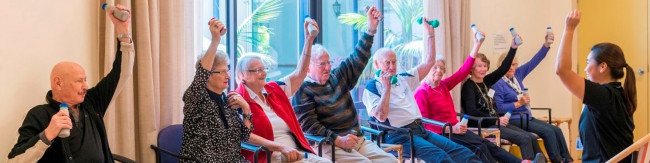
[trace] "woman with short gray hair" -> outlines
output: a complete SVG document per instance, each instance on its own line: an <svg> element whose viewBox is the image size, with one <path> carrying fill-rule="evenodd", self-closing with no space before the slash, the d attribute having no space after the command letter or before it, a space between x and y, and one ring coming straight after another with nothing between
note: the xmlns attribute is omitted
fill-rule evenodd
<svg viewBox="0 0 650 163"><path fill-rule="evenodd" d="M209 21L210 31L212 34L212 43L200 61L197 65L197 70L193 81L183 96L184 106L183 112L185 116L183 120L183 140L180 155L196 158L203 162L249 162L242 156L240 143L248 140L249 136L253 129L251 122L251 114L249 106L239 94L232 92L225 95L224 90L228 88L228 81L231 77L228 73L228 57L223 51L217 52L217 47L219 44L221 37L226 31L223 24L214 18ZM180 162L188 162L192 160L181 159ZM241 120L237 109L241 108Z"/></svg>

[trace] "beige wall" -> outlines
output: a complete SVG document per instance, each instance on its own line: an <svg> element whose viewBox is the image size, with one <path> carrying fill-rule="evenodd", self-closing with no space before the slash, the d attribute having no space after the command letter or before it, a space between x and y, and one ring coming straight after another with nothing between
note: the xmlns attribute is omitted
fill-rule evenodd
<svg viewBox="0 0 650 163"><path fill-rule="evenodd" d="M544 42L545 30L547 26L551 26L555 35L555 41L552 46L546 57L540 64L523 82L530 89L531 99L531 103L533 107L547 107L553 109L552 116L557 117L571 117L572 113L571 109L574 98L562 84L558 77L555 75L554 68L557 50L561 37L564 26L565 15L575 6L575 1L558 0L538 1L494 0L487 1L473 0L470 7L471 8L470 21L478 26L480 30L484 31L487 37L480 51L488 56L491 62L490 70L496 69L499 56L508 50L499 48L508 48L512 38L508 30L510 27L514 27L522 37L524 43L518 48L517 57L520 65L530 60L533 56L540 48ZM495 35L503 35L506 40L506 46L495 45ZM533 111L534 116L539 117L546 116L547 112ZM562 125L561 127L567 139L569 138L567 125ZM572 129L572 134L577 134L577 128ZM574 148L574 142L569 145L570 149ZM573 125L575 126L578 122L574 120ZM575 141L575 137L572 137L572 141Z"/></svg>
<svg viewBox="0 0 650 163"><path fill-rule="evenodd" d="M100 11L99 1L83 0L73 0L64 2L36 0L3 0L0 4L0 30L2 34L0 38L0 76L4 76L4 80L0 80L0 103L4 104L0 112L0 123L3 130L0 134L0 160L5 160L9 151L16 142L18 128L22 122L24 115L33 106L45 103L45 94L49 89L49 74L53 65L61 61L75 61L85 68L88 79L88 85L93 86L99 78L99 53L98 49L99 35L98 23Z"/></svg>

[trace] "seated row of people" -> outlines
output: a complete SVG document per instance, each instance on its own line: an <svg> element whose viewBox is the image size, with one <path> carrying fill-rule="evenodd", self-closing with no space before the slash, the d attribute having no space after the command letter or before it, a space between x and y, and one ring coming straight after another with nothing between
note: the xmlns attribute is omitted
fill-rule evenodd
<svg viewBox="0 0 650 163"><path fill-rule="evenodd" d="M208 161L215 160L246 161L236 150L239 140L268 147L273 153L272 160L280 161L331 162L328 158L333 152L339 162L396 162L395 158L378 147L361 134L357 112L350 94L371 56L371 49L380 13L373 7L368 13L368 29L359 41L354 53L337 67L333 69L327 50L319 45L312 45L315 35L306 31L303 51L295 71L277 81L267 82L263 55L243 55L236 64L236 81L240 84L236 91L227 94L221 92L227 88L229 78L226 53L216 51L224 26L217 20L209 21L213 42L205 55L197 65L197 76L185 95L185 125L182 155L193 157ZM467 126L458 123L449 91L471 72L475 72L464 86L473 83L479 91L487 92L487 88L499 80L507 71L514 57L517 45L513 44L507 57L498 70L485 76L489 62L478 51L483 41L475 38L474 47L463 67L450 78L442 79L444 72L444 59L436 58L434 28L424 22L423 27L429 36L424 42L424 62L408 72L397 74L397 56L392 50L385 48L377 50L372 63L379 72L376 78L368 83L363 95L363 102L374 119L386 125L412 129L415 133L415 146L418 158L428 162L441 161L467 160L471 162L526 162L534 159L545 160L539 150L532 135L514 126L512 139L525 149L523 161L487 140L467 130ZM322 157L315 155L303 133L334 139L335 150L325 145ZM430 126L422 126L421 117L452 123L454 137L450 140L440 135L441 129ZM386 142L401 145L408 149L411 145L407 133L388 132ZM237 112L229 108L242 108L242 120L238 123ZM497 116L495 107L486 107L492 111L488 116ZM310 24L318 28L315 22L305 22L305 32ZM254 156L249 152L242 152L250 161ZM474 64L477 56L487 63ZM479 94L488 101L493 101L491 96ZM507 126L508 120L503 118L500 125ZM487 85L482 82L481 74L487 78ZM519 135L528 135L523 139L514 140ZM493 121L484 126L495 126L497 122ZM226 144L224 140L237 140ZM393 76L398 80L391 84ZM479 83L486 89L478 89ZM222 140L204 142L198 140ZM546 52L551 43L546 43ZM263 161L266 155L259 155ZM218 153L235 153L230 155Z"/></svg>

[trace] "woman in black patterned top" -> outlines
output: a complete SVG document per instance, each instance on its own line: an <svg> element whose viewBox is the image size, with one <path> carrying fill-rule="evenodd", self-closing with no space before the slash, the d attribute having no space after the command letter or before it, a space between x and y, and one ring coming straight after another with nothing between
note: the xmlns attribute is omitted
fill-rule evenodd
<svg viewBox="0 0 650 163"><path fill-rule="evenodd" d="M228 73L228 58L226 54L221 51L217 52L217 47L220 41L221 37L225 32L224 24L214 18L209 21L209 28L212 35L212 42L205 55L197 65L197 71L193 81L190 86L185 92L183 99L185 105L183 110L185 117L183 121L183 141L181 151L181 155L197 158L203 162L248 162L241 154L240 143L248 140L250 134L253 129L250 119L251 116L249 106L239 94L233 92L226 94L222 91L228 88L228 81L230 77ZM241 108L243 119L240 119L237 108ZM186 162L190 160L180 160L180 162Z"/></svg>

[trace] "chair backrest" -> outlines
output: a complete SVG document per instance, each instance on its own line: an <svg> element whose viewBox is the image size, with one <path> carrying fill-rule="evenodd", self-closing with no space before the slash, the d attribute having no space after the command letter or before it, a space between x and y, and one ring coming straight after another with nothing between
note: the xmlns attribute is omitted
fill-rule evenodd
<svg viewBox="0 0 650 163"><path fill-rule="evenodd" d="M174 124L176 125L171 125L161 130L158 136L158 147L174 153L180 154L181 144L182 146L183 125L181 124ZM177 163L179 159L173 156L169 155L165 153L161 153L160 158L160 162L163 163Z"/></svg>

